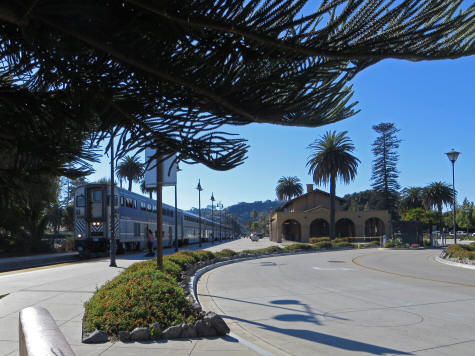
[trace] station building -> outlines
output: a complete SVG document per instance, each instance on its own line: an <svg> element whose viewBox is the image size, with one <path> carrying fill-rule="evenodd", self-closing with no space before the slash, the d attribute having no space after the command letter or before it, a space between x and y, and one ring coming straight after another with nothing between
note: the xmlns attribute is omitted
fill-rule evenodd
<svg viewBox="0 0 475 356"><path fill-rule="evenodd" d="M307 193L290 200L275 211L271 212L270 223L270 237L271 241L280 242L285 241L308 242L310 237L329 237L330 208L330 194L321 190L313 188L313 184L307 184ZM381 236L385 234L388 236L392 236L391 216L387 210L351 211L346 211L342 209L342 204L345 200L336 196L335 205L336 237L368 237Z"/></svg>

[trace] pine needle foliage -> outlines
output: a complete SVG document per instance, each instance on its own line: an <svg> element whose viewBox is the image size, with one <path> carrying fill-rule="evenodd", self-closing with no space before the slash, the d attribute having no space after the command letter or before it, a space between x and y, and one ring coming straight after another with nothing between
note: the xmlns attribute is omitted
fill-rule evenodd
<svg viewBox="0 0 475 356"><path fill-rule="evenodd" d="M399 176L399 172L397 169L397 164L399 157L397 150L401 141L397 135L400 130L395 127L394 123L381 123L372 127L379 135L372 144L372 151L374 155L371 180L372 180L372 188L376 191L382 194L384 202L384 207L392 213L396 213L396 203L400 186L397 180Z"/></svg>
<svg viewBox="0 0 475 356"><path fill-rule="evenodd" d="M295 126L316 127L348 118L356 113L350 82L359 71L386 58L425 60L456 58L475 54L475 4L463 9L461 0L330 0L317 2L305 0L215 0L156 1L134 0L109 1L96 0L7 0L0 3L0 80L10 80L16 98L9 110L16 112L26 108L39 118L44 108L37 105L25 106L28 97L42 96L54 113L56 99L59 95L70 120L68 130L79 139L89 135L94 144L106 138L113 132L119 139L118 158L123 157L132 150L139 152L150 146L157 149L157 156L177 154L178 160L190 163L202 163L215 170L227 170L244 163L248 147L245 140L222 130L223 125L243 125L256 122ZM73 162L85 158L84 150L76 145L69 151L65 144L62 149ZM8 126L2 133L7 138L29 129L28 123L21 123L16 127ZM52 134L41 157L55 157L55 139ZM40 128L33 128L28 136L33 146L39 144ZM62 115L51 115L51 127L61 127ZM41 165L45 170L65 168L62 162ZM0 92L4 101L8 100L6 92ZM42 161L36 157L35 166Z"/></svg>

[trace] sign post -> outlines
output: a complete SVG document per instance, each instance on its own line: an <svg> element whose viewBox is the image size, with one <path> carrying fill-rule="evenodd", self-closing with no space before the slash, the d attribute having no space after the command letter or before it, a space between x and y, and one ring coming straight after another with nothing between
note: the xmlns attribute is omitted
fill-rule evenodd
<svg viewBox="0 0 475 356"><path fill-rule="evenodd" d="M154 167L147 169L144 176L145 180L145 186L148 188L156 188L157 194L157 215L156 219L157 225L157 265L160 270L163 270L163 221L162 192L163 186L171 186L176 185L176 176L177 166L175 162L175 156L173 155L167 159L159 163L151 158L156 152L155 150L147 148L145 151L145 161L149 167Z"/></svg>

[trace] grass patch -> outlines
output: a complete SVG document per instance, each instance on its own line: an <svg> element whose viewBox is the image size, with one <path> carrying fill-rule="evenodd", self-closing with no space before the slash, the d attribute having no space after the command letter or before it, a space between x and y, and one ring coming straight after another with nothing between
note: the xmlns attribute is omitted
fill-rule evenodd
<svg viewBox="0 0 475 356"><path fill-rule="evenodd" d="M9 293L1 295L0 294L0 299L1 299L9 295Z"/></svg>

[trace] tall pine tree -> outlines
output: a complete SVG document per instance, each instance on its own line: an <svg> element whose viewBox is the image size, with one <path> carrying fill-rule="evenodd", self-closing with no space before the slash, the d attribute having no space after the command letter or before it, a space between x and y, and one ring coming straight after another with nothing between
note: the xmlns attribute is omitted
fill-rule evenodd
<svg viewBox="0 0 475 356"><path fill-rule="evenodd" d="M396 134L400 131L393 123L381 123L372 127L379 135L372 145L372 151L375 157L373 161L372 174L372 186L375 191L381 194L384 202L384 206L393 216L397 213L396 204L400 186L397 181L399 174L397 168L397 164L399 157L397 150L401 141Z"/></svg>

